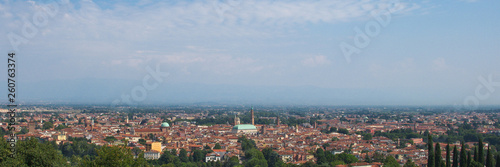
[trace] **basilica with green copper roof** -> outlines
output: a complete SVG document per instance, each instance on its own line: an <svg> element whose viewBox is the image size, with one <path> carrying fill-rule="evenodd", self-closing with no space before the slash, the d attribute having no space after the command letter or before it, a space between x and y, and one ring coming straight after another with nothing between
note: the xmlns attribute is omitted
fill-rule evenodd
<svg viewBox="0 0 500 167"><path fill-rule="evenodd" d="M237 133L251 134L255 134L257 133L257 129L255 125L254 124L254 113L253 108L252 106L251 113L251 123L253 124L240 124L240 122L239 118L235 116L235 118L234 125L235 125L232 129L232 133L239 134Z"/></svg>

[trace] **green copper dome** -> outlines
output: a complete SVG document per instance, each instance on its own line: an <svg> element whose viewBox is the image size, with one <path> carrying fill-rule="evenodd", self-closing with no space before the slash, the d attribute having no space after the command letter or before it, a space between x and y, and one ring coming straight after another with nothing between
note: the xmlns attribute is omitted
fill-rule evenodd
<svg viewBox="0 0 500 167"><path fill-rule="evenodd" d="M164 121L161 125L161 127L170 127L169 123L165 122Z"/></svg>

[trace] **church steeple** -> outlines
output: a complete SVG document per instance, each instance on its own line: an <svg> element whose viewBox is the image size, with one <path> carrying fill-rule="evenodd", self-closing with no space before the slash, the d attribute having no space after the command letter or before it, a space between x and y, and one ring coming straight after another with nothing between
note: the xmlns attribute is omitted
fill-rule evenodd
<svg viewBox="0 0 500 167"><path fill-rule="evenodd" d="M240 124L240 120L238 116L237 118L237 114L236 116L235 114L234 123L235 126Z"/></svg>

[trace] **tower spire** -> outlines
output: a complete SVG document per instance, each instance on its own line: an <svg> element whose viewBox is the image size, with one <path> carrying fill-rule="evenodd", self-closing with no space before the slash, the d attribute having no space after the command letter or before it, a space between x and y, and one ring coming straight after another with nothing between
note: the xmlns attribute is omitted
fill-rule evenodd
<svg viewBox="0 0 500 167"><path fill-rule="evenodd" d="M278 113L277 120L277 126L280 127L280 120L279 115Z"/></svg>
<svg viewBox="0 0 500 167"><path fill-rule="evenodd" d="M254 116L253 105L251 108L251 124L254 125L255 125L254 122Z"/></svg>

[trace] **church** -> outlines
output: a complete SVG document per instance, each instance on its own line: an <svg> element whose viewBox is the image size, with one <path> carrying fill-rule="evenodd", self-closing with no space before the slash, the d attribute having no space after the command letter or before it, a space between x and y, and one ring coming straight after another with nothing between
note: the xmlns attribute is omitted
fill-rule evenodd
<svg viewBox="0 0 500 167"><path fill-rule="evenodd" d="M257 134L257 129L255 126L254 118L254 114L253 107L251 109L251 124L240 124L240 120L239 118L235 116L234 127L233 127L231 132L237 134Z"/></svg>

